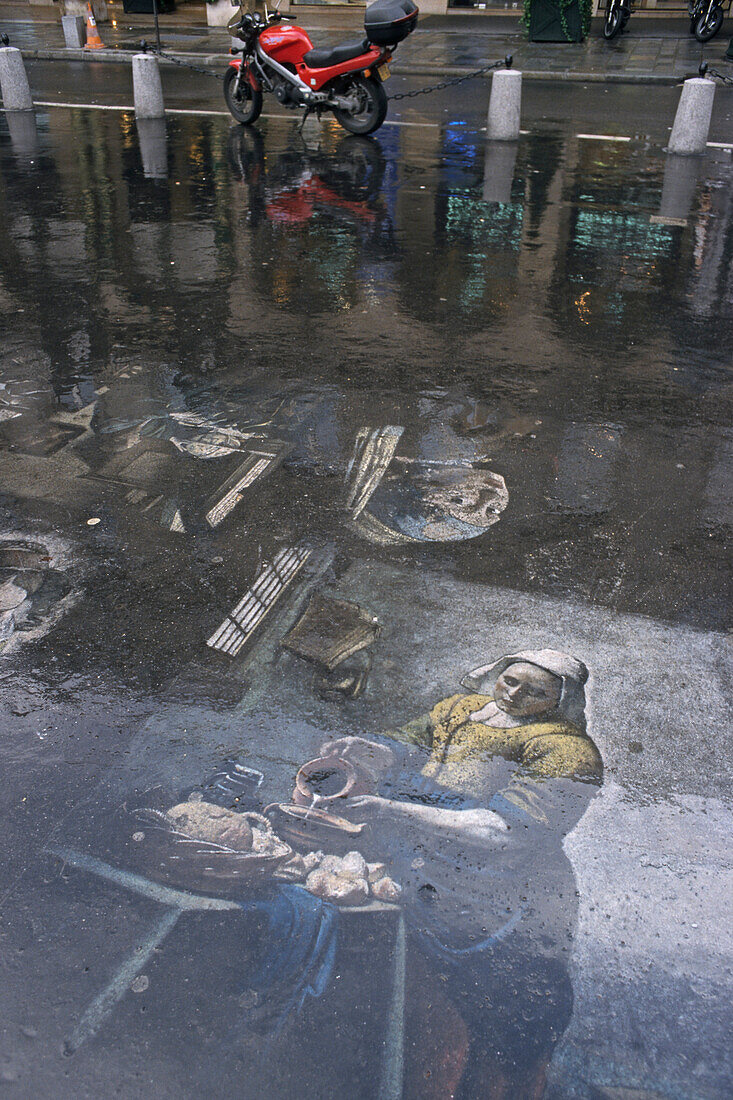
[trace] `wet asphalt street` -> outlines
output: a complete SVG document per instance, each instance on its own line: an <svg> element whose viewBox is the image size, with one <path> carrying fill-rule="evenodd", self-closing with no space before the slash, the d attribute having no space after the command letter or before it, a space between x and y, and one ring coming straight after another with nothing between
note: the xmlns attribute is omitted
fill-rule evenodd
<svg viewBox="0 0 733 1100"><path fill-rule="evenodd" d="M679 95L679 88L637 85L575 84L571 82L531 81L525 83L523 98L524 119L547 123L570 133L585 130L595 133L635 136L663 146L671 128ZM29 61L26 66L36 99L51 102L132 106L131 72L129 66ZM480 78L452 89L392 104L387 121L434 124L457 121L475 130L485 126L490 84ZM161 70L167 108L226 112L219 82L210 74L192 73L181 67L166 66ZM709 140L718 142L733 141L733 94L721 85L716 95ZM426 76L394 77L386 86L390 95L413 91L437 82ZM293 118L272 99L265 102L265 113ZM480 65L502 56L489 45Z"/></svg>
<svg viewBox="0 0 733 1100"><path fill-rule="evenodd" d="M730 825L728 677L733 217L730 150L714 146L694 160L664 155L679 89L527 83L518 147L485 147L486 83L395 105L375 138L351 138L329 121L296 134L294 117L268 105L258 126L245 131L223 114L173 113L160 125L138 126L131 111L38 107L34 121L0 115L0 734L5 863L0 878L0 1083L8 1097L245 1097L615 1100L719 1100L730 1095ZM159 813L193 793L215 801L216 773L250 767L262 780L237 779L254 809L289 802L297 770L334 737L378 738L462 692L469 671L519 653L563 690L552 714L597 748L604 768L572 786L597 795L577 812L569 776L524 756L517 773L559 785L541 830L510 859L420 827L418 840L373 821L365 853L403 886L402 902L331 906L294 883L208 870L209 853L171 857ZM130 105L129 70L35 61L27 67L37 101ZM388 780L423 810L472 812L485 804L468 779L419 788L401 774ZM165 70L167 105L182 112L222 110L214 80ZM710 142L733 137L733 93L718 88ZM493 783L520 758L505 747ZM498 686L484 670L475 690L482 699ZM468 741L456 765L475 767ZM391 93L422 83L395 79Z"/></svg>

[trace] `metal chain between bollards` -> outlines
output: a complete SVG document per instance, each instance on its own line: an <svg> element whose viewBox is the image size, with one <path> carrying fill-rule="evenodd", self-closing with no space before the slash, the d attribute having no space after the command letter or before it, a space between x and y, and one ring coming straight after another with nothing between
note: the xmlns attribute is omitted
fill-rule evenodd
<svg viewBox="0 0 733 1100"><path fill-rule="evenodd" d="M510 54L503 59L492 63L479 69L458 77L416 90L404 93L400 93L387 97L391 101L395 101L412 98L458 85L466 81L477 78L502 67L511 68L513 58ZM223 75L195 65L160 50L154 49L152 51L155 55L194 72L212 77L221 81L225 80ZM141 40L141 48L145 53L148 48L147 41Z"/></svg>
<svg viewBox="0 0 733 1100"><path fill-rule="evenodd" d="M512 67L513 58L510 54L503 59L461 76L416 90L404 93L400 93L386 97L391 101L395 101L412 98L458 85L466 81L477 78L504 66L508 69Z"/></svg>
<svg viewBox="0 0 733 1100"><path fill-rule="evenodd" d="M704 77L707 75L719 80L726 85L733 86L733 78L732 78L705 64L701 64L699 71L700 76Z"/></svg>
<svg viewBox="0 0 733 1100"><path fill-rule="evenodd" d="M214 71L197 66L157 49L152 48L151 52L156 56L167 60L172 63L203 75L211 76L215 79L223 81L225 76ZM143 39L140 44L143 53L146 53L148 49L148 43Z"/></svg>
<svg viewBox="0 0 733 1100"><path fill-rule="evenodd" d="M464 75L410 92L396 94L388 97L389 101L395 101L412 98L458 85L466 81L477 78L502 67L511 68L513 58L510 54L503 59L495 62ZM152 49L155 55L194 72L224 81L223 75L195 65L160 50ZM140 45L144 53L148 50L148 44L143 40Z"/></svg>

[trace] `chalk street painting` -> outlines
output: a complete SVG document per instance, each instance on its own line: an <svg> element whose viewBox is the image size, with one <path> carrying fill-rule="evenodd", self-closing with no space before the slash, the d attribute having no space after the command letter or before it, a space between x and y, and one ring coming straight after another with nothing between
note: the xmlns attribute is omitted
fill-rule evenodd
<svg viewBox="0 0 733 1100"><path fill-rule="evenodd" d="M392 425L372 431L364 427L358 434L354 452L348 467L346 506L353 528L371 541L384 546L427 541L453 541L477 537L498 520L509 500L504 479L492 471L456 461L401 458L395 454L404 429Z"/></svg>
<svg viewBox="0 0 733 1100"><path fill-rule="evenodd" d="M72 863L168 906L146 952L128 963L77 1024L67 1043L71 1053L93 1036L126 991L147 988L143 968L184 911L236 911L242 919L233 936L246 959L233 977L238 996L227 1042L235 1046L254 1036L273 1059L280 1043L292 1041L293 1029L313 1027L312 1012L335 997L349 975L338 962L340 946L364 932L383 968L358 982L375 982L377 1011L371 1017L375 1055L364 1096L540 1098L550 1060L574 1005L566 952L576 919L577 889L562 843L603 783L603 761L586 727L587 668L579 657L547 648L497 655L449 685L426 712L376 736L330 736L325 728L280 801L268 801L265 763L231 757L201 782L176 794L156 789L118 815L120 834L112 862L60 847L56 853ZM314 668L314 689L324 701L359 697L369 670L364 658L379 636L381 624L357 604L316 593L281 645Z"/></svg>
<svg viewBox="0 0 733 1100"><path fill-rule="evenodd" d="M3 242L0 255L0 736L3 858L0 873L0 1090L13 1100L150 1100L728 1100L730 1088L730 832L726 602L733 434L725 415L732 391L719 352L731 344L733 201L727 145L675 166L652 134L619 142L579 128L564 108L572 102L600 119L609 94L568 86L556 113L532 90L535 124L511 150L486 150L479 85L464 85L479 106L465 117L450 94L414 122L348 138L312 118L301 132L274 115L256 131L198 111L137 128L129 111L41 106L25 121L0 112ZM719 84L713 126L722 127L732 92Z"/></svg>
<svg viewBox="0 0 733 1100"><path fill-rule="evenodd" d="M22 537L0 537L0 657L9 653L25 640L34 640L45 635L77 598L79 594L66 574L70 550L54 538L47 543Z"/></svg>

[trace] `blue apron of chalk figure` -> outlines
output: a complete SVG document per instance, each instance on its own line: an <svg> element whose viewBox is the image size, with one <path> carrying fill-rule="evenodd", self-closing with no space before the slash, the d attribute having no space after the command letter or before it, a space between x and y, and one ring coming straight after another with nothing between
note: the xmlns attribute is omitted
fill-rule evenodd
<svg viewBox="0 0 733 1100"><path fill-rule="evenodd" d="M297 1012L309 998L322 996L328 987L335 961L337 945L338 910L297 885L273 883L239 901L242 910L261 927L261 935L255 937L253 964L242 983L242 1003L257 1007L255 1012L249 1012L246 1022L262 1032L276 1035L293 1012ZM181 798L188 798L194 791L208 801L237 811L262 810L257 793L264 777L261 772L229 759L204 785L182 791Z"/></svg>

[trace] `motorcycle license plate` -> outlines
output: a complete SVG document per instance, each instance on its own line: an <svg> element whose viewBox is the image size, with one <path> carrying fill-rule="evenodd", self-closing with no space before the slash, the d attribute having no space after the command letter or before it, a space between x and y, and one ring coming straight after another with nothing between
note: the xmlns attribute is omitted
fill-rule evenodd
<svg viewBox="0 0 733 1100"><path fill-rule="evenodd" d="M384 81L390 77L390 70L388 64L382 64L377 67L377 72L381 80Z"/></svg>

